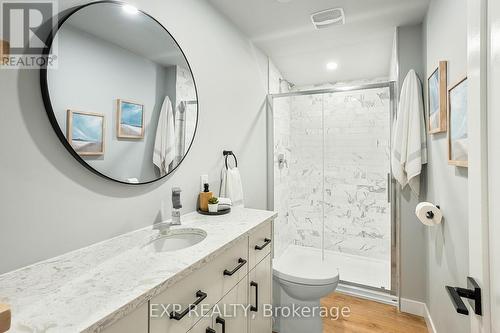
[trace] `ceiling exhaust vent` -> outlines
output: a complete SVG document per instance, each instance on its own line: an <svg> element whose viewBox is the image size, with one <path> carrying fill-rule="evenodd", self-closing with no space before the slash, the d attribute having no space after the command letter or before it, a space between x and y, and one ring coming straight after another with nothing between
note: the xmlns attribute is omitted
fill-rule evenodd
<svg viewBox="0 0 500 333"><path fill-rule="evenodd" d="M333 9L328 9L311 14L311 20L316 29L318 30L330 27L336 25L341 25L345 24L345 14L343 8L331 8Z"/></svg>

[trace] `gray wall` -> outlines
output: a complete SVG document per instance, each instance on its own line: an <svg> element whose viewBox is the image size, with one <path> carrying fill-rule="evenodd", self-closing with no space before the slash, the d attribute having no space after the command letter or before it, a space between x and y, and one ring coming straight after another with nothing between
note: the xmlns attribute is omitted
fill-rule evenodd
<svg viewBox="0 0 500 333"><path fill-rule="evenodd" d="M422 246L426 241L426 228L415 216L415 208L419 201L425 201L425 171L426 167L424 167L424 171L421 177L422 188L421 193L421 197L417 199L408 187L402 191L400 206L401 263L401 286L400 293L402 298L424 302L426 294L426 246ZM425 82L425 76L422 47L423 43L422 28L422 24L417 25L400 27L397 30L397 36L399 72L398 86L400 90L407 74L410 69L414 69L423 83Z"/></svg>
<svg viewBox="0 0 500 333"><path fill-rule="evenodd" d="M194 210L199 189L199 174L209 173L212 188L218 187L219 172L222 165L222 149L234 149L241 168L247 207L266 208L266 121L265 104L267 65L266 59L252 44L205 1L195 0L136 0L136 5L154 16L170 31L182 47L192 67L199 92L200 118L196 137L191 151L177 171L165 180L146 186L121 185L99 178L78 164L59 142L48 121L42 102L39 85L39 72L34 70L4 70L0 76L0 98L4 112L0 112L0 137L2 156L0 171L3 179L0 192L0 251L3 255L0 264L0 272L4 272L112 237L134 229L149 225L170 214L170 191L172 186L182 186L183 213ZM58 3L60 10L76 5L79 1L66 0ZM193 22L203 28L193 30Z"/></svg>
<svg viewBox="0 0 500 333"><path fill-rule="evenodd" d="M444 223L440 226L427 229L427 304L438 332L469 332L469 319L456 313L444 288L445 285L464 286L468 272L468 180L467 169L450 166L447 162L447 138L446 133L429 135L429 157L426 199L440 205L445 217ZM467 29L466 0L432 0L424 25L425 58L426 73L428 77L437 67L440 60L448 60L448 84L451 85L466 74L467 62Z"/></svg>
<svg viewBox="0 0 500 333"><path fill-rule="evenodd" d="M175 81L176 71L175 66L169 71L164 67L115 45L75 28L65 26L58 34L59 58L58 67L48 71L49 87L52 103L60 127L66 135L67 109L99 113L105 115L105 155L96 157L83 157L92 167L113 178L125 181L129 178L136 178L143 182L154 180L158 175L152 162L154 141L160 110L166 93L175 104ZM144 139L117 139L117 99L131 100L144 105L145 125ZM171 91L166 91L166 83L169 80L173 82Z"/></svg>

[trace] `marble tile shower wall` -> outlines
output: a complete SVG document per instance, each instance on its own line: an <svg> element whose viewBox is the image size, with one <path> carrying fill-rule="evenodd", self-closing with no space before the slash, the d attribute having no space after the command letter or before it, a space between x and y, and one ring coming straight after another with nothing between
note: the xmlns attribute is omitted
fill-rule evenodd
<svg viewBox="0 0 500 333"><path fill-rule="evenodd" d="M289 162L291 157L290 140L290 104L291 100L287 98L274 99L273 107L274 121L274 210L279 213L275 223L274 233L275 243L275 255L279 257L282 253L295 237L295 231L289 217L290 203L289 189L290 183L290 173Z"/></svg>
<svg viewBox="0 0 500 333"><path fill-rule="evenodd" d="M324 249L386 260L390 260L390 209L387 200L387 174L389 170L390 106L389 90L385 88L330 94L296 96L289 98L275 99L275 109L282 110L282 114L275 113L275 145L276 159L278 154L284 152L288 165L275 169L275 202L279 202L281 219L277 228L283 248L288 243L319 248L323 245L323 227L324 229ZM288 119L285 114L288 108L291 113ZM325 217L323 226L323 212Z"/></svg>

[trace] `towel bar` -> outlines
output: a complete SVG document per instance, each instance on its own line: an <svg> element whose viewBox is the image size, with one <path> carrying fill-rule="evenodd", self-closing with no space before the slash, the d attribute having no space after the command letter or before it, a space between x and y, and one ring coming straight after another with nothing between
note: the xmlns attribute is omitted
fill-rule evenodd
<svg viewBox="0 0 500 333"><path fill-rule="evenodd" d="M228 157L231 156L234 158L235 163L235 167L238 167L238 163L237 159L235 155L232 151L224 150L223 152L223 156L225 156L225 166L227 170L228 168Z"/></svg>

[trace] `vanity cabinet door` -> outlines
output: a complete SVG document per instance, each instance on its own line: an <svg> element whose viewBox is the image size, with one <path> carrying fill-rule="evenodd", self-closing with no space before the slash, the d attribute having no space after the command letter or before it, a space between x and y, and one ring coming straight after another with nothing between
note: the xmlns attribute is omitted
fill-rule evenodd
<svg viewBox="0 0 500 333"><path fill-rule="evenodd" d="M192 328L187 332L190 333L214 333L212 322L213 322L211 314L203 318Z"/></svg>
<svg viewBox="0 0 500 333"><path fill-rule="evenodd" d="M272 320L271 316L264 317L264 305L268 306L268 305L272 304L272 293L271 256L269 253L249 274L248 280L249 296L249 301L252 306L248 319L249 325L249 333L272 333Z"/></svg>
<svg viewBox="0 0 500 333"><path fill-rule="evenodd" d="M254 267L271 252L272 244L272 221L264 223L261 227L251 233L249 237L249 268L251 269Z"/></svg>
<svg viewBox="0 0 500 333"><path fill-rule="evenodd" d="M195 325L202 316L203 316L233 288L242 279L244 279L248 272L248 238L243 238L237 242L234 246L219 254L216 258L209 262L199 269L173 285L157 296L151 299L150 333L185 333ZM181 309L177 312L177 318L171 318L167 315L172 311L172 304L180 305ZM193 303L198 304L196 311L190 312L185 310ZM169 312L165 314L162 309L169 308Z"/></svg>
<svg viewBox="0 0 500 333"><path fill-rule="evenodd" d="M241 281L213 307L209 314L208 314L197 323L188 333L248 333L248 325L244 307L248 305L248 296L247 277L246 277Z"/></svg>
<svg viewBox="0 0 500 333"><path fill-rule="evenodd" d="M103 333L148 333L148 303L146 303L130 314L123 318L119 320L115 323L101 331Z"/></svg>
<svg viewBox="0 0 500 333"><path fill-rule="evenodd" d="M247 314L245 314L245 309L248 305L248 281L246 277L241 281L214 307L212 316L213 322L213 327L216 333L248 333L248 325Z"/></svg>

